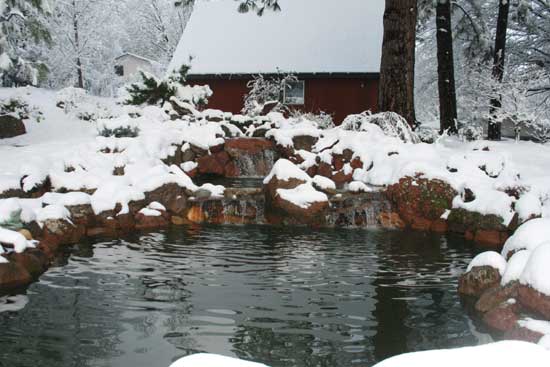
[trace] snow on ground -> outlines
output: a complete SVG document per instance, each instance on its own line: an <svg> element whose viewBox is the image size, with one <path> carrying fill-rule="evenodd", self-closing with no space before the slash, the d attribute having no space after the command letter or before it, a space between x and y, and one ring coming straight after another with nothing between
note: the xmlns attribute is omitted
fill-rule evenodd
<svg viewBox="0 0 550 367"><path fill-rule="evenodd" d="M437 350L405 354L391 358L374 366L377 367L414 367L418 366L427 367L439 367L444 366L449 367L482 366L515 367L519 366L540 367L547 367L550 360L550 352L542 347L535 344L515 341L505 341L481 346L444 350Z"/></svg>
<svg viewBox="0 0 550 367"><path fill-rule="evenodd" d="M201 353L192 355L182 358L170 365L170 367L268 367L263 364L245 361L234 358L211 354Z"/></svg>

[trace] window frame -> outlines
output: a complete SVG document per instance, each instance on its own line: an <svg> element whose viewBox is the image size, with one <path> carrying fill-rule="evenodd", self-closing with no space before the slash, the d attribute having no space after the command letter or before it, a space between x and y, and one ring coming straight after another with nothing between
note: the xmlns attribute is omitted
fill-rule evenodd
<svg viewBox="0 0 550 367"><path fill-rule="evenodd" d="M306 85L305 80L298 80L294 82L290 82L294 85L298 84L302 85L302 91L301 100L300 102L292 101L288 101L287 98L288 85L285 85L284 91L283 94L283 104L287 105L296 106L304 106L305 104L305 98L306 90L305 92ZM292 97L295 98L299 98L297 97Z"/></svg>

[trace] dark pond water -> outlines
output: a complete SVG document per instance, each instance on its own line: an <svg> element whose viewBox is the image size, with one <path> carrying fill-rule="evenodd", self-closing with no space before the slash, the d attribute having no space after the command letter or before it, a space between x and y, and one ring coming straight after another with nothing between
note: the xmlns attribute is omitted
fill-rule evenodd
<svg viewBox="0 0 550 367"><path fill-rule="evenodd" d="M0 306L4 310L26 304L24 308L0 313L0 366L52 366L166 367L178 357L200 351L223 354L263 362L272 366L369 366L389 356L409 351L476 344L480 342L460 304L455 292L457 278L473 255L473 250L460 240L417 233L384 231L287 229L260 227L198 227L194 228L176 228L163 232L141 235L123 240L82 244L74 248L66 265L52 269L22 295L12 299L16 304Z"/></svg>

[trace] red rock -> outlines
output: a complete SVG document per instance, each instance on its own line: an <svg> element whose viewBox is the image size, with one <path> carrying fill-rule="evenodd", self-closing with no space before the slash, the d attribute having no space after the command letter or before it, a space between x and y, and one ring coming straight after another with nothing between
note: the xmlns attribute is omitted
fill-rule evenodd
<svg viewBox="0 0 550 367"><path fill-rule="evenodd" d="M478 300L475 305L475 310L482 314L487 312L497 307L503 303L510 299L516 299L518 295L518 284L519 283L515 282L510 285L504 287L500 286L495 287L489 289L484 292Z"/></svg>
<svg viewBox="0 0 550 367"><path fill-rule="evenodd" d="M470 271L462 275L459 279L459 284L458 291L461 295L478 297L486 290L497 286L500 284L501 276L498 270L489 266L483 266L481 267L475 267Z"/></svg>
<svg viewBox="0 0 550 367"><path fill-rule="evenodd" d="M339 171L343 169L345 163L342 155L338 155L334 154L332 158L332 166L334 167L334 171Z"/></svg>
<svg viewBox="0 0 550 367"><path fill-rule="evenodd" d="M306 169L306 173L311 177L313 177L317 175L318 171L318 167L314 165Z"/></svg>
<svg viewBox="0 0 550 367"><path fill-rule="evenodd" d="M345 174L342 169L335 174L334 174L331 179L333 180L338 188L342 188L346 183L349 183L353 181L353 173Z"/></svg>
<svg viewBox="0 0 550 367"><path fill-rule="evenodd" d="M141 213L138 213L135 218L136 222L135 229L142 230L149 230L167 227L170 223L163 215L157 216L147 216Z"/></svg>
<svg viewBox="0 0 550 367"><path fill-rule="evenodd" d="M221 144L216 145L209 148L211 154L216 154L223 151L225 147L225 143L221 143Z"/></svg>
<svg viewBox="0 0 550 367"><path fill-rule="evenodd" d="M37 249L28 249L22 253L13 253L8 256L9 260L22 266L32 277L36 278L47 270L49 264L49 260L45 253Z"/></svg>
<svg viewBox="0 0 550 367"><path fill-rule="evenodd" d="M516 325L515 327L505 332L503 338L507 340L516 340L529 342L534 343L538 343L544 335L538 332Z"/></svg>
<svg viewBox="0 0 550 367"><path fill-rule="evenodd" d="M332 178L332 174L333 170L332 171L332 166L324 162L320 162L317 169L317 174L321 176L322 176L333 179Z"/></svg>
<svg viewBox="0 0 550 367"><path fill-rule="evenodd" d="M474 232L470 230L467 230L464 235L466 240L470 241L474 240L475 236Z"/></svg>
<svg viewBox="0 0 550 367"><path fill-rule="evenodd" d="M384 213L380 213L378 217L378 221L382 227L390 229L403 229L406 227L406 223L402 220L398 213L388 213L382 212Z"/></svg>
<svg viewBox="0 0 550 367"><path fill-rule="evenodd" d="M482 245L487 246L493 248L499 248L504 244L508 237L507 233L495 230L490 230L478 229L475 233L474 241Z"/></svg>
<svg viewBox="0 0 550 367"><path fill-rule="evenodd" d="M516 326L519 319L517 314L518 306L514 304L504 303L497 307L487 312L483 317L483 321L487 327L494 331L505 332L511 330Z"/></svg>
<svg viewBox="0 0 550 367"><path fill-rule="evenodd" d="M302 136L297 136L293 137L293 145L295 150L301 150L312 151L313 145L317 144L318 138L316 137L305 135Z"/></svg>
<svg viewBox="0 0 550 367"><path fill-rule="evenodd" d="M446 233L448 230L448 224L446 220L442 219L437 219L431 223L430 230L431 232L438 233Z"/></svg>
<svg viewBox="0 0 550 367"><path fill-rule="evenodd" d="M410 220L410 225L412 229L422 231L429 231L432 226L433 221L420 217L412 217Z"/></svg>
<svg viewBox="0 0 550 367"><path fill-rule="evenodd" d="M531 311L536 313L542 316L548 320L550 320L550 296L545 295L537 291L529 286L524 285L520 285L518 289L518 300L523 306Z"/></svg>
<svg viewBox="0 0 550 367"><path fill-rule="evenodd" d="M188 211L186 216L187 220L193 223L197 223L197 224L206 222L207 216L203 209L200 205L193 205Z"/></svg>
<svg viewBox="0 0 550 367"><path fill-rule="evenodd" d="M225 149L228 154L232 157L237 157L242 154L246 153L251 154L259 154L266 150L275 150L275 144L271 141L266 139L252 138L236 138L234 139L229 139L225 141Z"/></svg>
<svg viewBox="0 0 550 367"><path fill-rule="evenodd" d="M0 288L4 289L9 288L14 288L23 286L29 284L33 279L30 273L20 264L13 262L6 263L0 263Z"/></svg>
<svg viewBox="0 0 550 367"><path fill-rule="evenodd" d="M81 238L85 235L86 229L83 225L76 225L64 219L51 219L44 222L43 227L42 238L46 239L53 242L57 242L63 245L74 244L80 241Z"/></svg>
<svg viewBox="0 0 550 367"><path fill-rule="evenodd" d="M351 167L354 169L362 169L364 168L364 164L360 158L359 157L355 157L350 163Z"/></svg>

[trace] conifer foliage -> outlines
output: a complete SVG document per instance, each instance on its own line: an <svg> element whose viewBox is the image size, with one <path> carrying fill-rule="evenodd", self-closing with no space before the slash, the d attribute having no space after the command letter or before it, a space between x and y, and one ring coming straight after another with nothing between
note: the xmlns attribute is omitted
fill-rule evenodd
<svg viewBox="0 0 550 367"><path fill-rule="evenodd" d="M163 104L176 94L178 85L184 85L187 79L187 75L190 69L189 65L183 65L178 72L174 72L171 76L165 79L159 79L148 73L140 71L142 82L132 84L128 89L130 97L126 102L127 104L136 105L141 105L145 104L154 105Z"/></svg>

